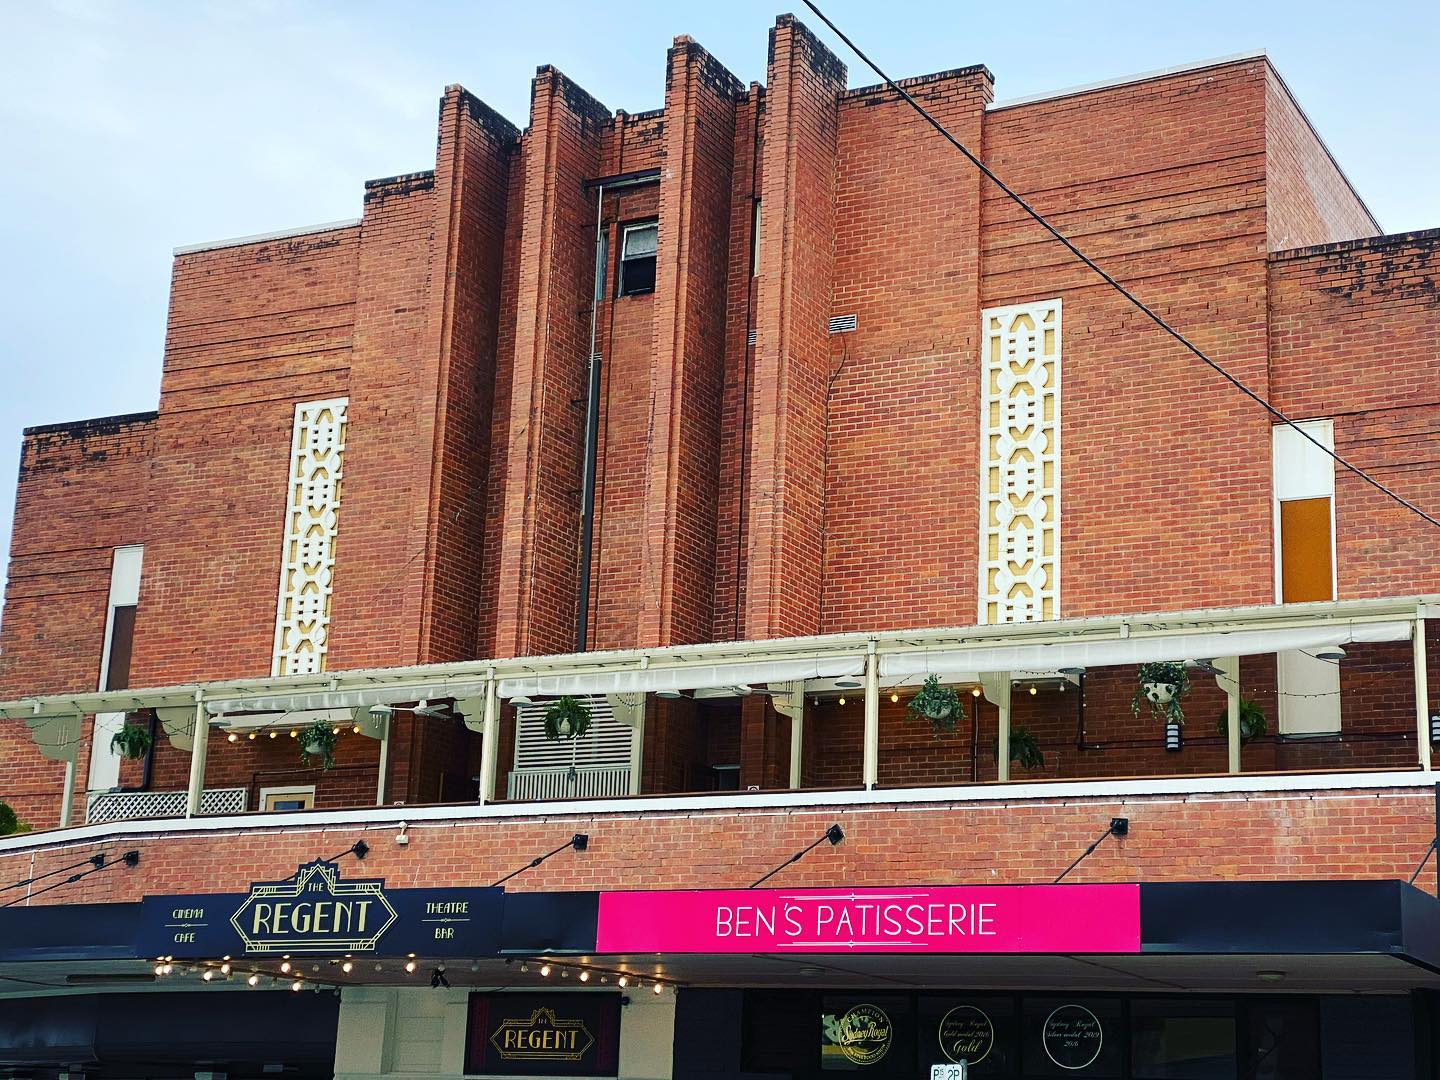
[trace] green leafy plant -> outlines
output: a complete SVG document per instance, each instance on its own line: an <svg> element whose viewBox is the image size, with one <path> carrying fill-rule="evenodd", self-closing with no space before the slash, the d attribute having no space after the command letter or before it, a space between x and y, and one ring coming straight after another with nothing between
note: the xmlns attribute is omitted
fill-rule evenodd
<svg viewBox="0 0 1440 1080"><path fill-rule="evenodd" d="M152 747L152 737L148 730L140 725L127 722L111 737L111 750L119 751L125 758L133 760L143 758Z"/></svg>
<svg viewBox="0 0 1440 1080"><path fill-rule="evenodd" d="M1027 770L1043 768L1045 764L1043 754L1033 733L1024 725L1012 727L1010 735L1010 760ZM999 756L998 737L992 747L992 755L998 762Z"/></svg>
<svg viewBox="0 0 1440 1080"><path fill-rule="evenodd" d="M952 687L941 687L938 675L931 674L925 681L920 690L907 705L909 718L924 721L930 724L937 738L941 732L953 732L966 715L959 693Z"/></svg>
<svg viewBox="0 0 1440 1080"><path fill-rule="evenodd" d="M318 763L322 770L328 770L334 765L334 751L339 737L331 724L321 719L317 719L304 729L299 736L302 763L308 766L312 766Z"/></svg>
<svg viewBox="0 0 1440 1080"><path fill-rule="evenodd" d="M14 810L8 803L0 802L0 836L9 835L22 831L22 827Z"/></svg>
<svg viewBox="0 0 1440 1080"><path fill-rule="evenodd" d="M544 717L544 730L547 739L554 741L566 738L574 739L583 736L591 725L592 719L591 709L577 698L567 695L553 702L547 707Z"/></svg>
<svg viewBox="0 0 1440 1080"><path fill-rule="evenodd" d="M1153 662L1140 665L1137 672L1138 684L1132 700L1132 714L1137 717L1148 707L1152 717L1179 724L1185 723L1182 699L1189 693L1191 686L1187 670L1183 662Z"/></svg>
<svg viewBox="0 0 1440 1080"><path fill-rule="evenodd" d="M1268 721L1259 705L1250 699L1242 699L1240 707L1239 726L1242 743L1264 736L1268 731ZM1222 735L1228 735L1228 708L1221 710L1217 724L1217 732Z"/></svg>

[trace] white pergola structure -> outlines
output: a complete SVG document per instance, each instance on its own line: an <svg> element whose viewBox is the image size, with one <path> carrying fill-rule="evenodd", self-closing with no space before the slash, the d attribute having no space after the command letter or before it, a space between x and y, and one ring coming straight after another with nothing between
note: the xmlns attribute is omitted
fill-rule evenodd
<svg viewBox="0 0 1440 1080"><path fill-rule="evenodd" d="M326 715L320 710L349 710L350 722L381 743L377 803L384 798L390 720L370 715L371 706L453 699L467 726L483 735L479 801L495 801L500 701L518 697L607 694L642 728L644 710L633 707L635 694L765 686L790 692L774 702L778 712L791 718L790 785L798 788L805 693L835 686L835 680L861 681L864 696L863 783L868 790L878 785L880 690L937 674L949 682L976 682L999 713L998 780L1008 780L1011 674L1173 660L1212 659L1228 699L1229 772L1241 772L1239 657L1371 642L1413 641L1417 768L1431 770L1424 621L1440 614L1440 595L1158 613L908 631L862 633L475 661L25 698L0 703L0 718L25 719L42 754L66 764L61 826L68 826L84 715L154 708L171 745L192 754L185 816L199 815L209 740L194 735L211 727L244 727L255 714Z"/></svg>

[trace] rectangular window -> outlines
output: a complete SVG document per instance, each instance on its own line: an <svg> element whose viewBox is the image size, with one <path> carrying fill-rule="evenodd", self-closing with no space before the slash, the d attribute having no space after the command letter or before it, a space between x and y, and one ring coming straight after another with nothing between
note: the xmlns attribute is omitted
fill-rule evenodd
<svg viewBox="0 0 1440 1080"><path fill-rule="evenodd" d="M658 244L658 221L651 221L624 226L622 240L618 287L619 296L628 296L653 292L655 287Z"/></svg>
<svg viewBox="0 0 1440 1080"><path fill-rule="evenodd" d="M306 786L262 788L260 792L260 807L261 811L279 812L303 810L312 808L314 804L315 788L313 784Z"/></svg>
<svg viewBox="0 0 1440 1080"><path fill-rule="evenodd" d="M142 544L115 548L113 554L100 666L97 688L103 691L122 690L130 686L130 672L144 552ZM124 712L100 713L95 716L87 783L89 791L107 791L119 785L120 756L111 747L111 738L125 724Z"/></svg>
<svg viewBox="0 0 1440 1080"><path fill-rule="evenodd" d="M605 300L605 283L607 279L608 267L608 234L603 228L598 238L596 253L596 271L594 285L594 299L597 303Z"/></svg>
<svg viewBox="0 0 1440 1080"><path fill-rule="evenodd" d="M1334 531L1334 461L1322 447L1333 448L1333 422L1326 419L1299 422L1300 432L1288 425L1274 426L1272 451L1276 600L1281 603L1328 601L1337 598ZM1287 651L1277 656L1279 734L1290 736L1334 735L1341 730L1340 672L1337 662L1319 659L1304 651Z"/></svg>

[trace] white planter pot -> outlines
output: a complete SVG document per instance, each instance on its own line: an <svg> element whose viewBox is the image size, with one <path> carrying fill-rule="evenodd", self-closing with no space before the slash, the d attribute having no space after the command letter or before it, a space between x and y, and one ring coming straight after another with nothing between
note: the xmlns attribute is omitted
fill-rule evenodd
<svg viewBox="0 0 1440 1080"><path fill-rule="evenodd" d="M1172 683L1152 682L1145 682L1143 686L1143 691L1147 700L1157 705L1165 705L1171 702L1174 698L1176 690L1176 685Z"/></svg>

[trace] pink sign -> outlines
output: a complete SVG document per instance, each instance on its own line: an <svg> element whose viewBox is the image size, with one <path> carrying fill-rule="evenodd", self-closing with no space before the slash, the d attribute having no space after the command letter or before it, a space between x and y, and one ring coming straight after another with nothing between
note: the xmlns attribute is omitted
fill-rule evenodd
<svg viewBox="0 0 1440 1080"><path fill-rule="evenodd" d="M1140 951L1139 885L1132 884L964 886L837 889L605 892L599 897L598 953L658 952L691 953L793 952L798 953L1135 953Z"/></svg>

